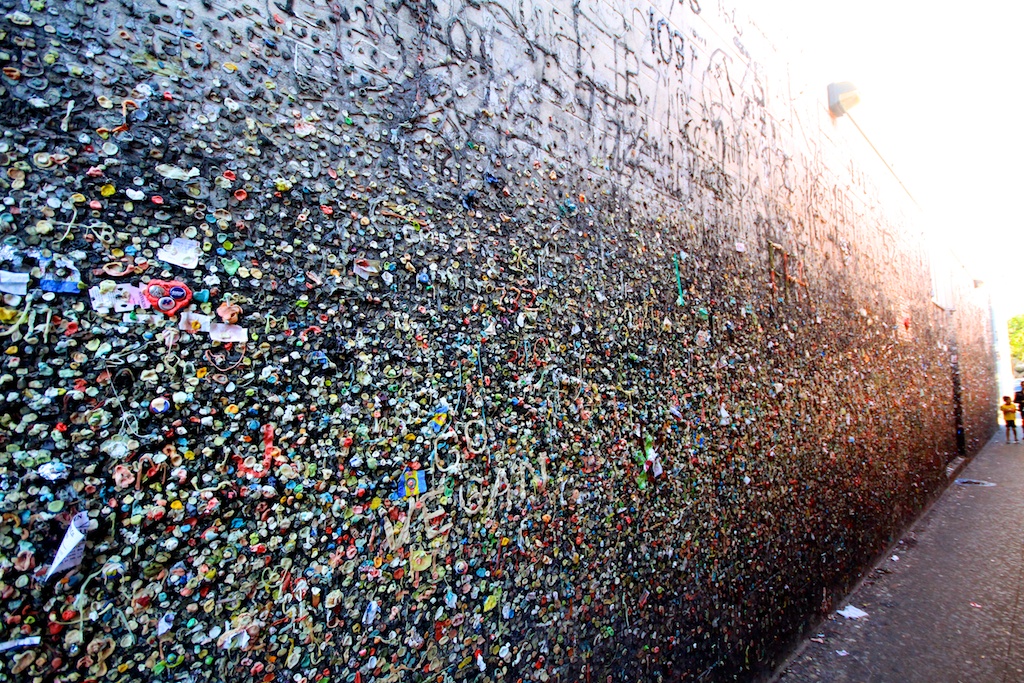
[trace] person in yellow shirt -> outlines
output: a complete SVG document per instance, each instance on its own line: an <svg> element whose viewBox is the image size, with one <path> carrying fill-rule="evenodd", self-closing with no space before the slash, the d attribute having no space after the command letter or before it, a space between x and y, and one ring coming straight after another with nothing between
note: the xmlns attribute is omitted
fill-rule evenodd
<svg viewBox="0 0 1024 683"><path fill-rule="evenodd" d="M1006 426L1006 443L1010 444L1010 434L1012 429L1015 444L1019 443L1018 438L1015 421L1017 406L1011 401L1009 396L1003 396L1003 403L1000 407Z"/></svg>

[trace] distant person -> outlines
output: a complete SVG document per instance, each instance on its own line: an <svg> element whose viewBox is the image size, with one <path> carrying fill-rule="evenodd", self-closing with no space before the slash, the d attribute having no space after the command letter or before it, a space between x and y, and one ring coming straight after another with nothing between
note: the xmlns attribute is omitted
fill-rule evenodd
<svg viewBox="0 0 1024 683"><path fill-rule="evenodd" d="M1017 410L1017 406L1011 401L1009 396L1004 396L1002 405L1000 406L1006 426L1006 443L1010 444L1010 434L1012 429L1014 443L1019 443L1015 422L1015 417Z"/></svg>
<svg viewBox="0 0 1024 683"><path fill-rule="evenodd" d="M1022 415L1022 420L1024 420L1024 381L1022 381L1013 398L1013 402L1017 405L1019 411ZM1022 430L1024 430L1024 422L1022 422Z"/></svg>

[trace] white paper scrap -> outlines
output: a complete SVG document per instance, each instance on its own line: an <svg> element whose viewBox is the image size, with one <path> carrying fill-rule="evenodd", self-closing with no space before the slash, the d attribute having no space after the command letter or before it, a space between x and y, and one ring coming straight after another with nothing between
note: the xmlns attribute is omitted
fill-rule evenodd
<svg viewBox="0 0 1024 683"><path fill-rule="evenodd" d="M22 296L27 295L28 285L30 277L29 273L20 273L0 270L0 292Z"/></svg>
<svg viewBox="0 0 1024 683"><path fill-rule="evenodd" d="M190 333L203 332L209 332L212 319L211 316L189 312L183 312L180 314L179 329Z"/></svg>
<svg viewBox="0 0 1024 683"><path fill-rule="evenodd" d="M127 284L117 284L112 291L106 291L98 285L88 289L93 309L100 314L107 314L112 310L118 313L132 312L137 306L141 306L144 299L138 287Z"/></svg>
<svg viewBox="0 0 1024 683"><path fill-rule="evenodd" d="M173 626L174 618L174 614L168 611L160 620L157 625L157 635L161 636L170 631Z"/></svg>
<svg viewBox="0 0 1024 683"><path fill-rule="evenodd" d="M837 612L838 614L843 616L848 619L859 619L868 616L868 613L852 605L847 605L844 609Z"/></svg>
<svg viewBox="0 0 1024 683"><path fill-rule="evenodd" d="M186 181L200 174L200 169L193 167L187 171L179 167L169 164L161 164L156 167L156 171L165 178L182 181Z"/></svg>
<svg viewBox="0 0 1024 683"><path fill-rule="evenodd" d="M84 542L89 523L89 518L87 512L80 512L74 516L59 547L49 570L44 578L44 582L55 574L78 566L84 556L85 546Z"/></svg>
<svg viewBox="0 0 1024 683"><path fill-rule="evenodd" d="M653 462L651 470L655 478L662 476L663 472L664 472L660 457L656 457Z"/></svg>
<svg viewBox="0 0 1024 683"><path fill-rule="evenodd" d="M210 337L214 341L239 343L248 341L248 333L247 329L237 325L218 323L210 323L209 328Z"/></svg>
<svg viewBox="0 0 1024 683"><path fill-rule="evenodd" d="M200 245L198 241L185 238L174 238L170 244L160 248L156 254L157 258L168 263L188 269L195 269L199 261Z"/></svg>

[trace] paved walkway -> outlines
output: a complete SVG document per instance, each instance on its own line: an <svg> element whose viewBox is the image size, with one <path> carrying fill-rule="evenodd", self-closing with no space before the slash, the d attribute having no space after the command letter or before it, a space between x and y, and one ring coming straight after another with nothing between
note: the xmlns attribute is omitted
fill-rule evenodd
<svg viewBox="0 0 1024 683"><path fill-rule="evenodd" d="M994 483L992 487L954 484L875 569L865 582L839 608L854 605L867 613L866 617L851 620L833 613L774 680L780 683L954 683L1014 683L1024 680L1024 445L1006 445L1000 432L958 477Z"/></svg>

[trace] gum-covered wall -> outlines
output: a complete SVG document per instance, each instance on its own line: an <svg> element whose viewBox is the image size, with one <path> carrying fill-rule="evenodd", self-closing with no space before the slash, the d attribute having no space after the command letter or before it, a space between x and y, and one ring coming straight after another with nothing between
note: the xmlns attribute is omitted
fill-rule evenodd
<svg viewBox="0 0 1024 683"><path fill-rule="evenodd" d="M966 451L975 451L996 426L989 306L962 272L948 273L955 311L936 308L921 216L877 166L863 165L819 98L793 93L784 53L756 28L710 0L643 4L526 0L260 3L0 0L0 146L2 339L0 486L0 663L5 680L546 681L732 680L765 672L942 486L957 449L954 374L958 372Z"/></svg>

